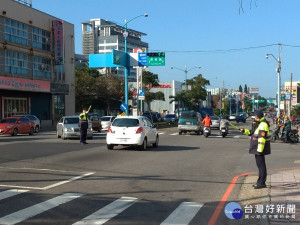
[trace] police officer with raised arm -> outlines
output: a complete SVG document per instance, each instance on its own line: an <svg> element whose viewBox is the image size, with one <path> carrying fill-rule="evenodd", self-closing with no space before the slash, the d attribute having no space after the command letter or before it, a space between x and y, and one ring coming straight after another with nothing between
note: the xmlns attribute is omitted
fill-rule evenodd
<svg viewBox="0 0 300 225"><path fill-rule="evenodd" d="M91 105L88 110L87 112L85 108L84 107L82 112L79 116L79 120L80 134L80 143L83 144L89 144L86 141L87 137L88 121L88 119L87 114L88 114L91 107Z"/></svg>
<svg viewBox="0 0 300 225"><path fill-rule="evenodd" d="M262 111L259 111L255 112L255 120L256 122L253 127L251 131L247 129L240 129L240 132L246 135L252 136L251 137L249 153L255 155L256 164L258 168L259 172L259 176L257 182L253 187L256 189L266 188L266 184L265 184L267 176L267 172L265 160L265 155L271 154L270 138L269 133L269 124L267 120L263 117L263 115Z"/></svg>

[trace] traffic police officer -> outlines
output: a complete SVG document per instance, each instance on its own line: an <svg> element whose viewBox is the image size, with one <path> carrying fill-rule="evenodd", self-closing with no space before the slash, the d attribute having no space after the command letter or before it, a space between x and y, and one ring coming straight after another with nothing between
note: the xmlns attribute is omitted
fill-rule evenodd
<svg viewBox="0 0 300 225"><path fill-rule="evenodd" d="M267 176L267 172L265 160L265 155L271 154L270 138L269 133L269 124L267 120L263 117L263 115L262 111L258 111L256 112L255 113L255 120L256 122L253 127L251 131L247 129L240 129L240 132L245 134L251 136L250 147L249 152L250 154L254 154L255 156L256 163L259 171L259 176L257 182L253 187L256 189L265 188L267 184L265 184Z"/></svg>
<svg viewBox="0 0 300 225"><path fill-rule="evenodd" d="M87 134L88 124L88 120L87 115L91 107L91 105L88 110L87 112L85 108L84 107L82 112L79 116L79 120L80 134L80 143L83 144L89 144L86 142Z"/></svg>

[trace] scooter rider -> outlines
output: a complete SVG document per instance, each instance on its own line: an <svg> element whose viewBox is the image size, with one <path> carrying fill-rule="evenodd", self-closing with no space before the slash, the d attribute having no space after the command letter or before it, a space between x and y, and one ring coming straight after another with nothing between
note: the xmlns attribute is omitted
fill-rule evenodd
<svg viewBox="0 0 300 225"><path fill-rule="evenodd" d="M289 135L291 130L291 121L290 121L288 116L285 117L284 130L284 142L287 142L288 140Z"/></svg>
<svg viewBox="0 0 300 225"><path fill-rule="evenodd" d="M220 130L221 130L225 128L228 133L229 126L229 123L225 116L223 116L220 121Z"/></svg>
<svg viewBox="0 0 300 225"><path fill-rule="evenodd" d="M213 124L212 123L211 119L207 113L206 116L203 120L202 122L205 127L211 127L209 126Z"/></svg>

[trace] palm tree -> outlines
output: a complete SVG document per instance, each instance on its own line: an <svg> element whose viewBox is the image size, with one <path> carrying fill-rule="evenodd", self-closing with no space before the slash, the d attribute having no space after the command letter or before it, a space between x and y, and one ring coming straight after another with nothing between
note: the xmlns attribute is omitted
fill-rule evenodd
<svg viewBox="0 0 300 225"><path fill-rule="evenodd" d="M183 108L184 106L184 104L186 100L186 96L184 91L182 92L175 93L177 94L175 96L171 95L168 97L173 100L170 101L170 105L171 104L174 102L178 102L178 112L180 107Z"/></svg>

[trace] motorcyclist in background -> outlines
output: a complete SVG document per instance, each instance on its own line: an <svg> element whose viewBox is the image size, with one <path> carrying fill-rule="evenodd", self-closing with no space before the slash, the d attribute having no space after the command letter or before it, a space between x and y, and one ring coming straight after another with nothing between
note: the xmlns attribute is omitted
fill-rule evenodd
<svg viewBox="0 0 300 225"><path fill-rule="evenodd" d="M228 133L229 126L229 122L226 118L226 116L222 116L220 122L220 130L221 130L225 128Z"/></svg>

